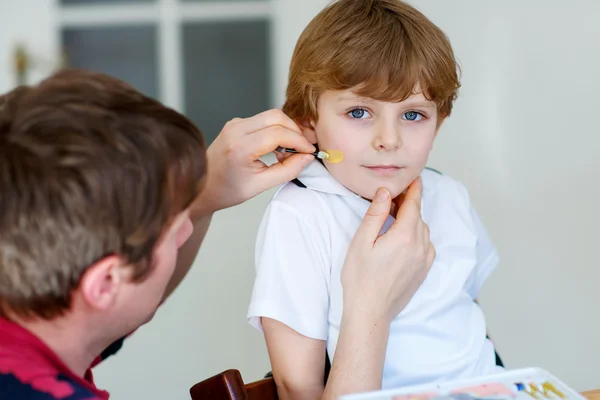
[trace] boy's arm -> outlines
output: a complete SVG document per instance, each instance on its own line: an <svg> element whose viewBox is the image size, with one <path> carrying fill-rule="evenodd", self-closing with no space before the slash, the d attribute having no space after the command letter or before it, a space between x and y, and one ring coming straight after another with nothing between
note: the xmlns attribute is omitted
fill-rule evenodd
<svg viewBox="0 0 600 400"><path fill-rule="evenodd" d="M302 335L281 322L268 318L261 319L273 372L273 376L276 382L279 398L283 400L314 400L322 398L324 389L324 378L326 347L326 341L314 339Z"/></svg>
<svg viewBox="0 0 600 400"><path fill-rule="evenodd" d="M375 319L369 321L368 317L356 315L342 320L342 327L326 388L324 382L326 342L309 338L300 334L284 324L270 318L261 318L274 377L277 385L279 397L283 400L333 400L344 394L375 390L381 387L382 371L389 334L389 325Z"/></svg>
<svg viewBox="0 0 600 400"><path fill-rule="evenodd" d="M335 354L323 399L332 400L346 394L373 391L381 389L383 374L383 368L389 336L389 323L385 318L377 317L373 312L368 312L345 315L342 319L341 327Z"/></svg>

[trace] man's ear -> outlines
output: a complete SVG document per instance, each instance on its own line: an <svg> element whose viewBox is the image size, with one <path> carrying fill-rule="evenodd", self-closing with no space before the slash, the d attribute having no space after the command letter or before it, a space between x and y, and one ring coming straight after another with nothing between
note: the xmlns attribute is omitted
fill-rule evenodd
<svg viewBox="0 0 600 400"><path fill-rule="evenodd" d="M301 121L298 125L302 131L302 135L312 144L316 144L317 143L317 139L316 134L314 127L314 122L307 120L303 120L305 121Z"/></svg>
<svg viewBox="0 0 600 400"><path fill-rule="evenodd" d="M127 279L126 274L126 269L122 259L115 255L110 255L88 267L81 279L80 286L80 290L83 298L90 307L100 310L104 310L108 309L115 303L119 293Z"/></svg>

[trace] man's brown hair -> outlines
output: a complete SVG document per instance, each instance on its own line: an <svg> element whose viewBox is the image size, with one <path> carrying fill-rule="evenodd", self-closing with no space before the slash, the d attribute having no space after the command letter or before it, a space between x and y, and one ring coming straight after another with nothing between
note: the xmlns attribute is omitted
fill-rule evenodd
<svg viewBox="0 0 600 400"><path fill-rule="evenodd" d="M295 120L318 121L317 102L320 94L327 90L344 90L354 88L358 95L387 102L397 102L407 99L418 86L426 98L436 103L439 117L446 117L450 115L459 87L458 67L449 41L443 32L415 8L399 0L340 0L334 2L318 14L310 23L299 38L292 58L285 103L282 111Z"/></svg>
<svg viewBox="0 0 600 400"><path fill-rule="evenodd" d="M134 279L142 280L152 268L152 251L174 216L185 209L197 195L206 169L204 140L201 133L187 118L116 79L102 74L78 70L64 70L32 87L20 87L0 98L0 314L51 319L64 313L70 306L71 296L87 267L109 255L118 255L132 266Z"/></svg>

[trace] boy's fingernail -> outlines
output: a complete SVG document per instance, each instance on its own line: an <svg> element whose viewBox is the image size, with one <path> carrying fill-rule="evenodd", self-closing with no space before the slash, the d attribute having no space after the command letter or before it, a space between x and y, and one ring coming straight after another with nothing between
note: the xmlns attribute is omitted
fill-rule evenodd
<svg viewBox="0 0 600 400"><path fill-rule="evenodd" d="M374 197L374 201L379 202L386 202L389 198L390 195L387 189L381 188L377 191L375 198Z"/></svg>

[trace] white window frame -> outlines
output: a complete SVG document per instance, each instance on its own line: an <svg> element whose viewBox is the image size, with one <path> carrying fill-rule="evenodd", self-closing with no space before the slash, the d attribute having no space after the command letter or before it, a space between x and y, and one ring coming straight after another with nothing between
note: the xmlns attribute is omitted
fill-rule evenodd
<svg viewBox="0 0 600 400"><path fill-rule="evenodd" d="M157 0L147 3L128 3L124 0L120 3L73 5L60 4L60 0L56 0L59 32L66 28L126 26L153 23L157 28L157 62L159 73L158 84L161 101L167 105L181 112L185 110L183 84L184 86L183 56L182 52L183 44L181 35L183 23L194 22L233 21L265 19L272 21L273 10L271 0L235 1L224 0L200 1L168 0ZM272 37L268 42L273 43Z"/></svg>

